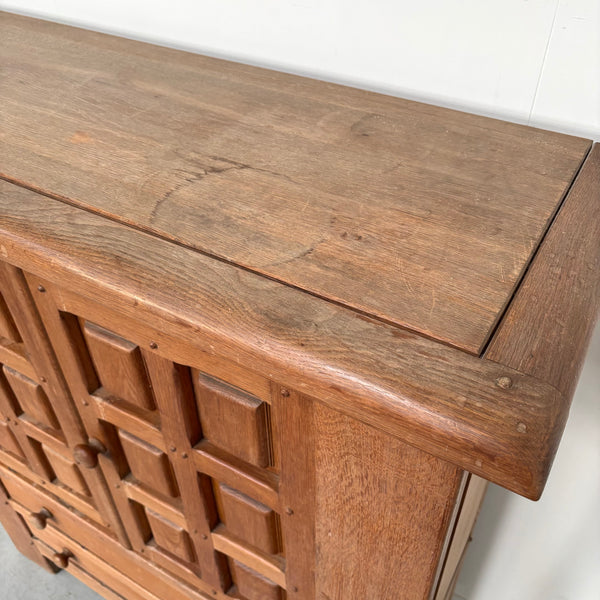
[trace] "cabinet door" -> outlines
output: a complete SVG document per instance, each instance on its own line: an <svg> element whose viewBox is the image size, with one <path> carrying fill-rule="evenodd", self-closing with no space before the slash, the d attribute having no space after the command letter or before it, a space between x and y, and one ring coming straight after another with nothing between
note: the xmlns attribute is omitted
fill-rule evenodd
<svg viewBox="0 0 600 600"><path fill-rule="evenodd" d="M88 438L106 449L95 457L107 481L133 550L194 588L218 598L238 598L244 600L283 600L286 596L286 556L279 495L279 450L271 412L272 383L240 364L234 364L172 338L147 323L133 322L101 303L28 275L29 286L53 345Z"/></svg>
<svg viewBox="0 0 600 600"><path fill-rule="evenodd" d="M23 475L36 485L42 486L127 544L126 538L104 479L99 471L78 464L78 450L88 447L88 438L76 411L23 274L20 270L0 262L0 461ZM42 287L36 293L45 293Z"/></svg>
<svg viewBox="0 0 600 600"><path fill-rule="evenodd" d="M136 299L106 292L106 297L91 298L27 275L27 281L53 345L88 438L105 450L95 456L107 481L133 550L150 565L215 598L250 600L311 600L325 598L425 599L430 593L463 480L463 471L330 408L308 396L252 370L252 366L224 359L216 348L189 330L184 339L172 336L168 314L161 313L154 323L135 319Z"/></svg>

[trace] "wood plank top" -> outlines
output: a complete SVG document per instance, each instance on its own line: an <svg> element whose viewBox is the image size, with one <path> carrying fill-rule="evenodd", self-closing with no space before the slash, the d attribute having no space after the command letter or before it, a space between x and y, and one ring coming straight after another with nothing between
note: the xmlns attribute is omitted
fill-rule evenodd
<svg viewBox="0 0 600 600"><path fill-rule="evenodd" d="M403 327L475 354L481 354L590 147L589 141L368 92L44 22L0 12L1 103L0 177L106 216L396 326Z"/></svg>
<svg viewBox="0 0 600 600"><path fill-rule="evenodd" d="M600 304L600 148L585 140L22 17L0 13L0 178L0 239L0 259L116 312L126 321L145 324L161 348L173 347L173 340L285 385L473 473L535 499L541 493L567 417L571 396Z"/></svg>
<svg viewBox="0 0 600 600"><path fill-rule="evenodd" d="M103 306L110 309L108 319L119 315L120 328L154 328L144 346L150 348L150 340L169 358L175 346L189 345L209 355L219 355L393 435L415 446L522 494L535 496L541 491L556 439L556 415L564 405L559 392L551 385L493 361L477 357L409 331L376 320L186 248L0 180L0 258L58 285L57 297L61 288L72 289L95 304L96 317ZM41 288L52 292L50 283L42 282Z"/></svg>
<svg viewBox="0 0 600 600"><path fill-rule="evenodd" d="M600 306L600 145L595 144L558 215L540 247L536 257L485 353L485 357L547 381L569 398L573 395L585 355L584 350L589 344Z"/></svg>

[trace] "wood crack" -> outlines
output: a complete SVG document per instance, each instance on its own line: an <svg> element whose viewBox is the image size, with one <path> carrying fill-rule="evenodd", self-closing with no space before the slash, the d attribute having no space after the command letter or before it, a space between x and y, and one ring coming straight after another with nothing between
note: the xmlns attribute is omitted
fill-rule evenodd
<svg viewBox="0 0 600 600"><path fill-rule="evenodd" d="M199 170L187 172L178 170L178 172L187 174L183 181L173 187L156 200L155 204L150 214L150 223L156 220L159 211L168 200L177 192L190 185L203 180L212 175L217 175L231 171L235 171L250 170L261 173L265 173L295 183L291 178L286 175L267 169L265 169L222 157L210 155L209 159L230 165L225 167L213 166L202 166Z"/></svg>

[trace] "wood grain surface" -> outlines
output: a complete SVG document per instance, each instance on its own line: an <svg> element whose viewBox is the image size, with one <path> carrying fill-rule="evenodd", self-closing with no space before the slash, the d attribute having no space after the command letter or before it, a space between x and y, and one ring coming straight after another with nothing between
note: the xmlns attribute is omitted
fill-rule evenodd
<svg viewBox="0 0 600 600"><path fill-rule="evenodd" d="M555 435L558 390L545 382L396 327L375 321L344 308L318 299L304 293L90 213L47 198L5 182L0 182L0 217L3 232L0 250L8 261L86 296L99 306L99 317L104 306L118 313L120 327L140 332L156 326L154 339L147 342L167 351L185 344L221 356L313 396L350 416L371 424L433 454L520 493L534 496L540 493L549 456L549 442Z"/></svg>
<svg viewBox="0 0 600 600"><path fill-rule="evenodd" d="M431 600L451 600L453 595L454 587L462 562L467 550L468 545L471 540L471 535L486 493L488 482L476 476L467 474L468 480L461 498L456 507L456 519L448 532L447 545L444 551L444 559L438 564L439 576L436 588L432 588Z"/></svg>
<svg viewBox="0 0 600 600"><path fill-rule="evenodd" d="M114 505L111 500L104 479L93 469L79 469L74 463L72 448L87 441L81 422L74 409L72 399L63 377L47 332L44 327L23 273L2 261L0 265L0 285L4 297L25 346L26 354L32 365L34 379L20 377L13 371L13 379L21 382L12 390L26 399L24 404L33 414L18 414L23 406L11 414L12 429L26 457L27 466L21 465L27 472L29 466L36 474L44 479L49 488L62 497L70 497L69 503L109 528L122 540L124 534ZM44 452L48 448L54 452L55 460L52 466ZM82 490L91 490L93 498L77 495ZM67 480L52 481L61 473ZM70 491L68 483L73 483L77 489ZM57 466L60 472L54 473L53 466ZM43 423L48 415L52 420ZM53 428L60 425L60 429Z"/></svg>
<svg viewBox="0 0 600 600"><path fill-rule="evenodd" d="M460 469L413 448L383 433L318 404L315 408L316 488L316 599L361 598L383 600L425 600L429 595L463 474Z"/></svg>
<svg viewBox="0 0 600 600"><path fill-rule="evenodd" d="M131 580L70 538L55 529L50 529L43 534L43 540L35 539L35 545L43 555L51 560L57 549L68 547L73 556L66 566L66 570L104 598L110 600L160 600L156 595Z"/></svg>
<svg viewBox="0 0 600 600"><path fill-rule="evenodd" d="M0 52L2 56L0 174L0 517L25 553L44 566L47 558L114 597L176 597L250 600L425 599L449 597L487 479L533 499L541 494L567 417L570 401L600 305L600 150L585 140L0 12ZM23 517L37 527L33 543Z"/></svg>
<svg viewBox="0 0 600 600"><path fill-rule="evenodd" d="M0 479L0 522L2 526L11 539L17 549L25 556L49 572L54 573L56 570L44 557L32 543L32 535L26 524L24 519L9 505L9 497Z"/></svg>
<svg viewBox="0 0 600 600"><path fill-rule="evenodd" d="M158 597L162 599L175 598L183 598L191 600L206 600L207 597L219 600L229 600L229 596L220 592L213 594L213 588L198 578L193 586L185 583L165 570L158 569L139 555L124 548L117 542L94 526L86 519L45 492L40 488L0 465L0 476L10 497L9 505L22 514L27 515L43 506L47 507L53 515L53 522L48 524L48 531L63 534L92 553L97 558L107 563L119 571L123 582L123 574L144 588L148 588Z"/></svg>
<svg viewBox="0 0 600 600"><path fill-rule="evenodd" d="M549 382L557 388L568 398L572 397L600 308L600 145L595 144L535 259L486 353L486 358L500 362Z"/></svg>
<svg viewBox="0 0 600 600"><path fill-rule="evenodd" d="M0 176L147 230L323 297L477 354L483 348L590 145L588 141L349 88L186 53L3 13L0 22L2 137L0 141Z"/></svg>
<svg viewBox="0 0 600 600"><path fill-rule="evenodd" d="M549 452L544 467L547 478L569 413L570 405L600 309L600 146L595 144L568 196L540 248L533 263L488 348L485 357L546 381L561 392L560 401L554 408L556 425L547 445Z"/></svg>
<svg viewBox="0 0 600 600"><path fill-rule="evenodd" d="M289 600L311 600L318 597L316 591L317 570L316 565L318 550L316 536L316 446L314 408L316 403L310 398L281 386L273 385L273 418L280 436L279 447L282 468L279 485L280 500L282 505L281 518L282 535L285 541L287 561L286 568L287 590Z"/></svg>

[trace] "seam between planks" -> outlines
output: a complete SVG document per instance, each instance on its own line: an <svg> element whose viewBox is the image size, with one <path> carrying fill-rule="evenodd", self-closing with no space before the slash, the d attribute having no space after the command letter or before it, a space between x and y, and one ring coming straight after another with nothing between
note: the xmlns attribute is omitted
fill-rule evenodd
<svg viewBox="0 0 600 600"><path fill-rule="evenodd" d="M426 333L420 330L374 314L354 306L265 273L258 269L241 264L203 249L193 247L165 233L154 230L108 212L102 209L90 207L77 200L38 187L12 177L6 174L0 173L0 179L12 184L94 215L100 216L110 221L165 241L220 262L295 290L381 323L385 324L460 351L472 356L485 357L486 352L524 280L539 250L571 190L589 155L594 143L590 141L587 149L556 207L530 256L504 305L499 311L495 320L486 333L478 351L471 351L462 346Z"/></svg>
<svg viewBox="0 0 600 600"><path fill-rule="evenodd" d="M539 252L558 216L561 211L595 144L591 140L589 146L570 182L566 188L553 214L549 219L545 229L538 242L513 289L504 307L499 313L495 324L491 327L486 340L481 349L479 356L483 359L487 353L489 347L496 335L525 280L536 259Z"/></svg>
<svg viewBox="0 0 600 600"><path fill-rule="evenodd" d="M425 333L417 329L400 324L395 321L376 315L345 303L267 274L257 269L243 265L205 250L193 247L164 233L153 230L123 218L119 218L101 209L89 207L77 201L26 183L4 174L0 173L0 180L68 205L91 214L96 215L123 226L165 241L233 267L298 291L377 322L385 324L460 351L471 356L482 356L482 353L473 352L461 346ZM495 330L496 324L489 331ZM487 341L483 347L487 348Z"/></svg>

